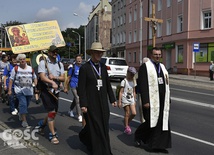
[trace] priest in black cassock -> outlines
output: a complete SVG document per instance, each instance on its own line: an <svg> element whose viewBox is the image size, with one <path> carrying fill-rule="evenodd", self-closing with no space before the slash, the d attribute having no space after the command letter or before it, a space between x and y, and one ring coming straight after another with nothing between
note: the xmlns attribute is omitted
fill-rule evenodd
<svg viewBox="0 0 214 155"><path fill-rule="evenodd" d="M137 129L135 133L135 140L137 145L139 145L143 142L145 147L148 151L161 152L167 153L167 148L171 148L171 133L169 121L170 100L169 79L168 72L163 64L159 62L161 57L161 49L154 47L151 53L151 59L145 63L141 65L139 70L138 77L138 86L140 91L142 103L142 109L145 122L140 125Z"/></svg>
<svg viewBox="0 0 214 155"><path fill-rule="evenodd" d="M91 56L91 59L83 65L80 69L79 76L78 89L78 93L80 101L80 106L84 117L86 121L86 124L79 134L80 141L87 146L88 150L90 150L93 155L110 155L112 154L111 150L109 134L109 119L110 115L109 104L109 99L112 106L117 106L116 100L111 86L106 67L107 66L100 62L102 56L105 51L102 47L101 43L97 42L92 43L91 49L87 50L87 54Z"/></svg>

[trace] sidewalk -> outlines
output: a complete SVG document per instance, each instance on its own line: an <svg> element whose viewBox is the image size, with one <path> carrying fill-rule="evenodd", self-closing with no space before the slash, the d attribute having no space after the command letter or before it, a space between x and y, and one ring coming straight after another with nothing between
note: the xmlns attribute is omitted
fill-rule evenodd
<svg viewBox="0 0 214 155"><path fill-rule="evenodd" d="M201 88L209 90L213 90L214 92L214 81L210 81L209 77L199 76L188 75L178 74L169 74L170 82L170 84L178 84L184 86L194 87L197 88Z"/></svg>

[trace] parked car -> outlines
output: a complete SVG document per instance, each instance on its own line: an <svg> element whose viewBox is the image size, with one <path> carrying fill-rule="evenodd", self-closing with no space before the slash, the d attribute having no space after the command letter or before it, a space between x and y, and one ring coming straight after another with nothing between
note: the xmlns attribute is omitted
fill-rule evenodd
<svg viewBox="0 0 214 155"><path fill-rule="evenodd" d="M113 78L116 79L122 79L126 77L126 73L127 73L128 66L125 59L124 58L112 57L102 57L101 60L101 62L105 64L107 66L107 70L109 77L113 79Z"/></svg>

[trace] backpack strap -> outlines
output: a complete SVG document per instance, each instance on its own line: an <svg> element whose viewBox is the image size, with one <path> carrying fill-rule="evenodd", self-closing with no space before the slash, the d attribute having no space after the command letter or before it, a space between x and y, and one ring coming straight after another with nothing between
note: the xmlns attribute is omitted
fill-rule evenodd
<svg viewBox="0 0 214 155"><path fill-rule="evenodd" d="M71 76L73 76L73 75L75 71L75 66L77 65L73 64Z"/></svg>

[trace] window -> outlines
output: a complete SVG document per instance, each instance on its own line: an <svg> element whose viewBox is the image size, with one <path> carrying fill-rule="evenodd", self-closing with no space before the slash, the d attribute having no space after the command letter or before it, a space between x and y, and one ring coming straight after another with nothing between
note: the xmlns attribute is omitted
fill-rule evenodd
<svg viewBox="0 0 214 155"><path fill-rule="evenodd" d="M157 37L161 37L162 35L162 24L161 23L157 23Z"/></svg>
<svg viewBox="0 0 214 155"><path fill-rule="evenodd" d="M171 35L171 19L168 19L167 22L167 31L166 29L167 34L165 35Z"/></svg>
<svg viewBox="0 0 214 155"><path fill-rule="evenodd" d="M203 12L203 29L206 29L211 28L211 11L207 11Z"/></svg>
<svg viewBox="0 0 214 155"><path fill-rule="evenodd" d="M158 0L158 10L159 12L162 8L162 0Z"/></svg>
<svg viewBox="0 0 214 155"><path fill-rule="evenodd" d="M208 56L208 44L207 43L203 43L201 44L200 45L200 51L198 52L196 52L196 62L208 62L207 58Z"/></svg>
<svg viewBox="0 0 214 155"><path fill-rule="evenodd" d="M133 42L132 41L132 32L130 30L129 35L129 43Z"/></svg>
<svg viewBox="0 0 214 155"><path fill-rule="evenodd" d="M106 5L104 7L105 12L109 10L108 9Z"/></svg>
<svg viewBox="0 0 214 155"><path fill-rule="evenodd" d="M183 63L183 45L178 45L177 48L177 56L176 54L177 59L176 62L179 63Z"/></svg>
<svg viewBox="0 0 214 155"><path fill-rule="evenodd" d="M120 19L120 25L124 24L123 23L123 16L121 14Z"/></svg>
<svg viewBox="0 0 214 155"><path fill-rule="evenodd" d="M183 18L181 14L179 17L178 15L178 21L177 25L178 23L177 28L177 32L182 32L183 30Z"/></svg>
<svg viewBox="0 0 214 155"><path fill-rule="evenodd" d="M122 3L124 3L123 0L121 0L121 8L122 8L124 4Z"/></svg>
<svg viewBox="0 0 214 155"><path fill-rule="evenodd" d="M115 19L113 19L113 28L115 28Z"/></svg>
<svg viewBox="0 0 214 155"><path fill-rule="evenodd" d="M134 41L132 42L136 42L137 40L137 31L135 29L134 34Z"/></svg>
<svg viewBox="0 0 214 155"><path fill-rule="evenodd" d="M126 32L124 30L123 35L123 43L127 42L126 41Z"/></svg>
<svg viewBox="0 0 214 155"><path fill-rule="evenodd" d="M132 21L132 13L130 9L129 16L129 23L133 22Z"/></svg>
<svg viewBox="0 0 214 155"><path fill-rule="evenodd" d="M167 7L170 7L171 5L171 0L167 0Z"/></svg>
<svg viewBox="0 0 214 155"><path fill-rule="evenodd" d="M126 22L126 12L124 15L124 25Z"/></svg>
<svg viewBox="0 0 214 155"><path fill-rule="evenodd" d="M137 17L137 5L135 5L134 16L134 21L136 21Z"/></svg>
<svg viewBox="0 0 214 155"><path fill-rule="evenodd" d="M114 46L115 44L115 35L112 36L112 42Z"/></svg>
<svg viewBox="0 0 214 155"><path fill-rule="evenodd" d="M136 56L137 58L137 53L135 51L133 57L133 62L136 63L136 58L137 60Z"/></svg>
<svg viewBox="0 0 214 155"><path fill-rule="evenodd" d="M121 31L120 36L120 43L123 43L123 35Z"/></svg>
<svg viewBox="0 0 214 155"><path fill-rule="evenodd" d="M120 2L118 2L118 11L120 8Z"/></svg>
<svg viewBox="0 0 214 155"><path fill-rule="evenodd" d="M131 61L131 52L129 52L128 59L129 64Z"/></svg>
<svg viewBox="0 0 214 155"><path fill-rule="evenodd" d="M118 17L118 28L120 25L120 17Z"/></svg>
<svg viewBox="0 0 214 155"><path fill-rule="evenodd" d="M117 44L121 43L120 42L120 35L118 33L117 38L118 41Z"/></svg>

